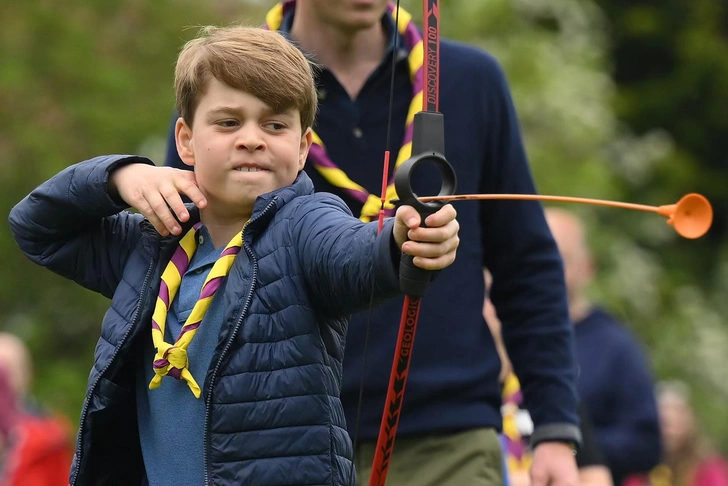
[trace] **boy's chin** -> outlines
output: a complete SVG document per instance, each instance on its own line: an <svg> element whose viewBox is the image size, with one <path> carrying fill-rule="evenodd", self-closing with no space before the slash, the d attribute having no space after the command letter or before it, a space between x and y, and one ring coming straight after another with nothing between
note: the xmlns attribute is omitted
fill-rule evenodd
<svg viewBox="0 0 728 486"><path fill-rule="evenodd" d="M250 215L254 207L257 196L253 195L246 195L244 196L237 195L232 196L213 198L208 198L208 206L200 211L205 212L209 214L245 215Z"/></svg>

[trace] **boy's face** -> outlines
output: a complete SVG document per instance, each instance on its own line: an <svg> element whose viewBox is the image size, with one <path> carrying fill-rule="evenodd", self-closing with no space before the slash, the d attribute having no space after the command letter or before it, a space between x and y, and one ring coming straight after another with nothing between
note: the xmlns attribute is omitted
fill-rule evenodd
<svg viewBox="0 0 728 486"><path fill-rule="evenodd" d="M197 184L208 200L208 208L232 215L239 213L249 215L258 196L293 183L299 171L303 168L312 139L311 130L302 131L299 110L292 109L282 113L274 113L267 104L251 94L235 89L213 78L201 98L194 115L193 129L180 118L176 126L176 138L179 155L184 163L194 167Z"/></svg>

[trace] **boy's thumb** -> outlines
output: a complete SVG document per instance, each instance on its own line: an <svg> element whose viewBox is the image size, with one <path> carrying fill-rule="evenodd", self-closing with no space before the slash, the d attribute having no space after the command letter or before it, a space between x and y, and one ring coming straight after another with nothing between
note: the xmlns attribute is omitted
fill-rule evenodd
<svg viewBox="0 0 728 486"><path fill-rule="evenodd" d="M400 209L400 216L402 220L409 229L413 229L418 227L420 223L420 217L417 211L413 207L409 206L402 206Z"/></svg>

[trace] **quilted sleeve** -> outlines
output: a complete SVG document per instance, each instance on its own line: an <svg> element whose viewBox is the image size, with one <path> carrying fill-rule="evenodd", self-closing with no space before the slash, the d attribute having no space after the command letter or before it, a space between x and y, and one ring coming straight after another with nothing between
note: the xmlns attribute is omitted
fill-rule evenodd
<svg viewBox="0 0 728 486"><path fill-rule="evenodd" d="M374 291L374 303L399 295L398 273L399 251L392 237L393 219L387 221L381 233L377 235L377 222L364 223L352 216L345 204L337 197L330 194L319 193L309 197L297 208L293 228L293 239L308 286L327 314L334 316L349 315L368 306Z"/></svg>
<svg viewBox="0 0 728 486"><path fill-rule="evenodd" d="M113 200L107 192L108 173L120 164L133 163L152 163L145 158L120 156L104 156L70 166L35 189L12 209L9 216L10 229L21 251L32 261L64 277L75 281L84 287L111 298L120 280L125 262L141 234L140 225L144 217L126 211L123 202Z"/></svg>

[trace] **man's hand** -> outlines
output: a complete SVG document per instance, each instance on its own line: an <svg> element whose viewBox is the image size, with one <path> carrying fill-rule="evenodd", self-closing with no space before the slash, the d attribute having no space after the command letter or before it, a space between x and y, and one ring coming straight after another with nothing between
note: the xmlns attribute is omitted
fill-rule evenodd
<svg viewBox="0 0 728 486"><path fill-rule="evenodd" d="M565 443L557 442L542 442L537 445L534 451L531 472L532 486L577 486L579 483L578 471L575 458L571 447Z"/></svg>
<svg viewBox="0 0 728 486"><path fill-rule="evenodd" d="M189 215L180 196L184 193L198 208L204 208L207 204L206 199L197 185L194 173L190 171L182 170L166 167L157 167L140 163L133 163L121 167L112 171L109 178L109 191L113 194L117 194L129 206L136 209L150 221L158 232L163 236L171 234L177 235L181 233L181 228L172 213L172 210L180 222L184 222L189 219Z"/></svg>
<svg viewBox="0 0 728 486"><path fill-rule="evenodd" d="M446 267L453 263L459 243L458 231L460 226L455 218L457 214L454 208L448 204L435 213L428 216L425 220L426 227L420 227L421 219L417 211L411 206L400 206L396 213L393 233L396 242L402 251L414 257L413 262L416 266L428 270L438 270Z"/></svg>

